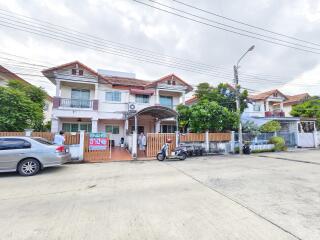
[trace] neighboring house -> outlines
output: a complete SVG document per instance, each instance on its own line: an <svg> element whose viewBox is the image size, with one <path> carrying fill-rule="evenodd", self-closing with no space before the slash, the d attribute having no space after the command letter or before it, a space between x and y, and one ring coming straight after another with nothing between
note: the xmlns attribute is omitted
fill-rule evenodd
<svg viewBox="0 0 320 240"><path fill-rule="evenodd" d="M7 86L8 82L11 80L17 80L25 84L31 85L31 84L6 68L0 65L0 86ZM46 97L44 111L44 122L47 122L51 120L52 102L53 101L52 97L47 94Z"/></svg>
<svg viewBox="0 0 320 240"><path fill-rule="evenodd" d="M176 130L176 121L173 117L175 112L175 107L179 104L185 104L185 94L192 91L192 87L176 75L172 74L163 77L155 81L148 81L137 79L131 76L126 76L122 73L113 72L102 70L96 71L77 61L69 63L52 68L47 69L42 72L48 79L56 85L56 94L53 101L52 124L52 132L57 132L62 129L69 132L76 132L80 130L85 130L89 132L106 132L111 133L116 145L120 144L121 138L126 139L134 131L135 119L132 115L139 116L137 124L137 132L151 133L156 132L171 133Z"/></svg>
<svg viewBox="0 0 320 240"><path fill-rule="evenodd" d="M298 117L292 117L290 114L293 105L299 104L306 100L310 97L307 93L290 96L284 94L278 90L276 89L253 95L248 96L249 101L248 106L244 111L241 117L242 122L248 121L252 121L258 125L262 125L267 122L271 120L276 120L280 122L281 126L281 132L290 134L294 134L295 141L296 145L306 147L304 146L308 146L312 147L316 141L313 133L316 131L314 119L302 119ZM282 136L288 136L287 141L291 141L288 134Z"/></svg>
<svg viewBox="0 0 320 240"><path fill-rule="evenodd" d="M291 113L290 115L293 106L304 102L308 100L310 97L311 96L307 93L301 93L303 94L291 95L293 96L287 95L288 100L284 101L283 104L283 110L285 114L285 116L291 116Z"/></svg>

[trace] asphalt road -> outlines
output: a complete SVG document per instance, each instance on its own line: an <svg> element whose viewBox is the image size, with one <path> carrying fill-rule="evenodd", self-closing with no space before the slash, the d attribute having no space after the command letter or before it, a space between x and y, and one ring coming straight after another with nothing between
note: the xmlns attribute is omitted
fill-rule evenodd
<svg viewBox="0 0 320 240"><path fill-rule="evenodd" d="M289 161L267 157L252 157L220 156L188 159L184 161L164 162L151 161L139 162L117 162L101 164L88 164L66 165L45 170L39 175L31 177L21 177L14 174L0 174L0 221L1 239L78 239L135 239L139 240L146 239L198 239L224 239L266 240L285 239L320 239L320 166L313 164ZM307 158L319 158L320 152L314 150Z"/></svg>

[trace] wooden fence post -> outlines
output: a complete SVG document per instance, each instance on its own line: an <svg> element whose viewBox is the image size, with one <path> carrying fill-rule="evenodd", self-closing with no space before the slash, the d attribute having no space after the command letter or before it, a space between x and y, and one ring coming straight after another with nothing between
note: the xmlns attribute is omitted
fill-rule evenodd
<svg viewBox="0 0 320 240"><path fill-rule="evenodd" d="M84 143L85 139L85 130L80 130L80 134L79 147L79 160L82 161L84 160L84 151L85 141Z"/></svg>

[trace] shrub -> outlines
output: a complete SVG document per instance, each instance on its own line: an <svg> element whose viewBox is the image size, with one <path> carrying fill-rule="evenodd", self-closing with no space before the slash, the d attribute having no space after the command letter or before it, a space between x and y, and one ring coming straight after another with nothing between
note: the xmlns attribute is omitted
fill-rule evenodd
<svg viewBox="0 0 320 240"><path fill-rule="evenodd" d="M284 138L276 136L273 137L272 136L269 140L269 143L272 144L274 144L275 145L274 150L277 151L282 151L286 150L285 142Z"/></svg>
<svg viewBox="0 0 320 240"><path fill-rule="evenodd" d="M260 127L260 131L263 132L276 132L281 130L281 126L279 122L280 121L273 120L271 121L270 121L264 124Z"/></svg>

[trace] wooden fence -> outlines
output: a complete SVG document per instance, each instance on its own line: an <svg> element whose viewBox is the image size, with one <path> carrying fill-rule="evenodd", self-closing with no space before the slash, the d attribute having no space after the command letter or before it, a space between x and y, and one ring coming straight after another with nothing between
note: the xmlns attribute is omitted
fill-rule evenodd
<svg viewBox="0 0 320 240"><path fill-rule="evenodd" d="M227 142L231 141L231 133L209 133L209 141L212 142Z"/></svg>
<svg viewBox="0 0 320 240"><path fill-rule="evenodd" d="M69 133L65 133L65 144L68 145L75 144L79 144L80 142L80 135L79 133L73 134ZM40 137L48 140L49 141L53 141L54 139L54 133L48 132L32 132L32 137ZM6 136L25 136L25 132L0 132L0 135L1 137Z"/></svg>
<svg viewBox="0 0 320 240"><path fill-rule="evenodd" d="M184 134L180 135L180 142L204 142L205 140L205 134L203 133L186 133L188 134Z"/></svg>
<svg viewBox="0 0 320 240"><path fill-rule="evenodd" d="M161 148L168 138L172 140L169 151L170 153L176 146L176 137L175 133L148 133L147 136L147 157L155 157Z"/></svg>
<svg viewBox="0 0 320 240"><path fill-rule="evenodd" d="M172 139L172 144L171 142L169 151L170 153L176 146L176 134L174 133L148 133L147 136L147 157L155 157L165 142L168 138ZM206 134L204 133L188 133L186 134L181 134L180 137L180 142L188 143L189 142L198 142L205 143L206 141ZM208 141L211 142L227 142L231 141L231 133L209 133L208 136Z"/></svg>

